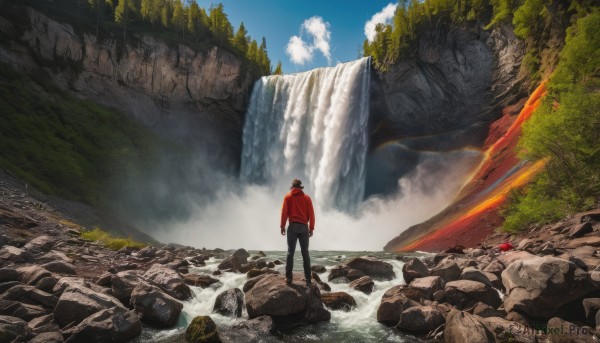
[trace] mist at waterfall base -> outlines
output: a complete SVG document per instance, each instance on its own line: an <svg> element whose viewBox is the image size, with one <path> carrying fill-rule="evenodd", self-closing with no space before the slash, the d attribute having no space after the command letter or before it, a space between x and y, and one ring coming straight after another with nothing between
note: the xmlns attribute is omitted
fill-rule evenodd
<svg viewBox="0 0 600 343"><path fill-rule="evenodd" d="M395 196L383 198L372 197L364 201L353 215L337 210L324 210L316 205L316 229L310 241L310 250L347 251L378 251L389 241L404 229L428 219L446 207L459 191L470 168L472 158L470 154L457 153L452 156L425 157L424 161L415 168L414 172L399 180L399 191ZM282 200L289 186L276 187L256 185L245 185L236 192L226 191L220 192L211 204L197 207L193 216L188 220L163 224L166 230L154 232L154 238L164 242L172 242L199 247L231 249L242 248L264 250L283 250L287 248L285 238L280 235L279 222ZM304 188L305 193L312 195L310 188Z"/></svg>
<svg viewBox="0 0 600 343"><path fill-rule="evenodd" d="M412 171L398 179L397 191L393 196L364 198L367 168L365 161L367 157L370 83L370 61L365 58L330 68L322 68L298 74L264 77L255 84L244 126L240 181L215 176L211 187L218 190L211 194L210 201L196 201L191 196L188 202L190 217L161 223L152 234L157 240L207 248L279 250L286 250L286 241L279 233L279 223L282 200L293 178L300 177L305 185L304 191L312 197L316 214L316 229L310 244L311 250L377 251L404 229L427 219L443 209L456 195L480 153L467 150L439 153L419 153L419 160ZM213 183L223 183L220 187Z"/></svg>

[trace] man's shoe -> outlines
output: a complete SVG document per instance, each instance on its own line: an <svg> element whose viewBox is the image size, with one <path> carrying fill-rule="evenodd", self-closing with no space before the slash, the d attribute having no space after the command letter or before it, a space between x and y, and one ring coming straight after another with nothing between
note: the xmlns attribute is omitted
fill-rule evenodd
<svg viewBox="0 0 600 343"><path fill-rule="evenodd" d="M291 285L293 280L291 278L287 278L286 281L286 285Z"/></svg>

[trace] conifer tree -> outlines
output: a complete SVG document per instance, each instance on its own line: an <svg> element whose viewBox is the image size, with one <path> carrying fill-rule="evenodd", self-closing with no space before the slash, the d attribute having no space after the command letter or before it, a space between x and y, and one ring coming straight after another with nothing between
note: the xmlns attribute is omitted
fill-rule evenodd
<svg viewBox="0 0 600 343"><path fill-rule="evenodd" d="M233 46L243 53L246 54L246 53L248 49L248 39L249 41L247 34L248 33L242 21L233 39Z"/></svg>
<svg viewBox="0 0 600 343"><path fill-rule="evenodd" d="M135 5L133 0L119 0L118 4L115 10L115 22L123 26L123 38L124 46L126 43L126 28L135 10Z"/></svg>
<svg viewBox="0 0 600 343"><path fill-rule="evenodd" d="M282 65L281 61L278 61L277 65L276 66L275 71L272 73L275 75L282 75L283 73L282 69Z"/></svg>

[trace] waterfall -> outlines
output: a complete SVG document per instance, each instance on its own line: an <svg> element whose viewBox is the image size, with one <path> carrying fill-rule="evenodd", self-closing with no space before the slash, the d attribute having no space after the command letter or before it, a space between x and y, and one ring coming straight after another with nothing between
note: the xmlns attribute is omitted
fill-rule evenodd
<svg viewBox="0 0 600 343"><path fill-rule="evenodd" d="M365 183L365 161L368 145L368 132L370 69L370 59L363 58L356 61L345 63L329 68L321 68L297 74L265 76L255 83L247 112L243 133L243 145L241 165L241 179L246 182L282 186L289 183L292 178L300 178L315 201L323 208L334 208L345 211L353 211L363 199Z"/></svg>

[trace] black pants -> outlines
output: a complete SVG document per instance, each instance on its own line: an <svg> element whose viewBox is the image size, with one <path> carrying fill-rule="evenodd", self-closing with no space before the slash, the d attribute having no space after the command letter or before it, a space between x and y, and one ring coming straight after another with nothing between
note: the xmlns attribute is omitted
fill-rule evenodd
<svg viewBox="0 0 600 343"><path fill-rule="evenodd" d="M300 223L292 222L289 226L287 232L287 237L288 249L286 265L286 277L291 280L292 276L294 253L296 249L296 241L300 242L301 253L303 258L303 263L305 278L308 283L311 279L311 271L310 258L308 249L309 245L309 232L308 225Z"/></svg>

